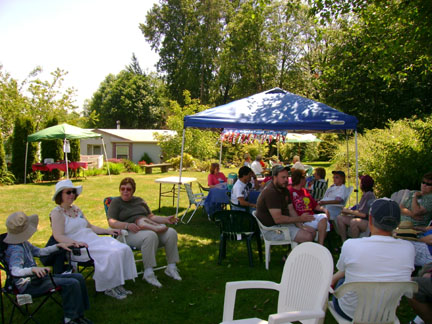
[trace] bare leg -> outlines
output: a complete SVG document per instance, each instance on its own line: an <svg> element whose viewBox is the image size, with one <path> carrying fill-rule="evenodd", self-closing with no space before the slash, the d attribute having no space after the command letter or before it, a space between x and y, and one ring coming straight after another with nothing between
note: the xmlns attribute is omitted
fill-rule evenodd
<svg viewBox="0 0 432 324"><path fill-rule="evenodd" d="M326 236L327 230L327 224L328 220L326 218L320 220L317 227L318 235L318 243L322 245L324 245L324 241Z"/></svg>
<svg viewBox="0 0 432 324"><path fill-rule="evenodd" d="M350 224L351 230L351 234L353 238L358 238L360 234L361 233L366 231L368 227L368 223L366 220L359 218L356 218L352 219Z"/></svg>
<svg viewBox="0 0 432 324"><path fill-rule="evenodd" d="M306 242L310 242L314 240L315 233L312 233L308 231L301 229L297 232L297 233L294 239L295 242L299 243Z"/></svg>
<svg viewBox="0 0 432 324"><path fill-rule="evenodd" d="M411 306L416 314L418 314L426 324L431 324L432 322L432 304L422 303L413 298L412 299L408 298L408 301Z"/></svg>
<svg viewBox="0 0 432 324"><path fill-rule="evenodd" d="M343 243L347 238L347 226L349 226L352 219L352 218L353 217L342 214L339 214L336 220L339 232L339 235L341 236Z"/></svg>

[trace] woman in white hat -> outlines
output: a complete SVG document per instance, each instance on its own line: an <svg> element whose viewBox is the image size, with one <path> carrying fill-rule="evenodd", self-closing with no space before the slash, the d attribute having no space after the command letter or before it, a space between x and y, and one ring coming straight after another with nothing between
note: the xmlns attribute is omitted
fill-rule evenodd
<svg viewBox="0 0 432 324"><path fill-rule="evenodd" d="M47 275L51 268L37 266L34 257L45 256L57 251L61 248L71 251L68 247L74 244L69 244L61 243L40 249L27 241L36 232L38 223L38 215L27 216L24 212L17 212L10 215L6 220L7 235L3 242L8 244L5 255L12 275L19 278L14 278L14 282L20 294L27 294L34 295L47 292L53 287L52 281ZM84 311L89 309L89 301L85 281L82 275L77 273L53 274L53 279L56 285L60 286L63 303L64 317L64 323L75 324L91 324L92 322L84 317ZM30 275L35 275L41 279L36 282L28 280Z"/></svg>
<svg viewBox="0 0 432 324"><path fill-rule="evenodd" d="M52 199L59 205L50 212L53 235L56 241L88 247L91 256L95 263L95 271L93 277L95 281L96 291L104 291L105 294L116 299L125 299L127 295L132 293L123 287L125 280L133 279L137 277L136 267L133 254L129 246L120 242L113 238L108 236L99 236L96 234L118 234L119 230L101 228L91 224L84 216L81 210L73 204L75 200L82 191L82 186L74 186L70 180L62 180L57 183L55 193Z"/></svg>

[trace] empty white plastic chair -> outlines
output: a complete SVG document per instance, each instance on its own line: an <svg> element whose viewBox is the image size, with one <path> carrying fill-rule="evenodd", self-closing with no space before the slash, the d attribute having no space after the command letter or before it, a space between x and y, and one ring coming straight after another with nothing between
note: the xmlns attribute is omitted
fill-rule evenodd
<svg viewBox="0 0 432 324"><path fill-rule="evenodd" d="M334 294L338 299L349 292L355 292L358 300L357 305L352 322L345 319L335 311L332 301L329 301L329 310L338 323L400 323L396 315L396 309L402 296L405 295L411 299L413 293L417 291L418 287L416 282L408 281L410 282L353 282L344 284L337 289Z"/></svg>
<svg viewBox="0 0 432 324"><path fill-rule="evenodd" d="M296 246L289 255L284 267L280 283L265 281L246 281L230 282L226 283L223 317L223 324L232 323L242 324L247 323L288 323L292 321L298 321L309 324L318 323L325 317L325 308L333 272L333 260L331 255L327 248L316 243L307 242ZM268 322L257 318L252 318L235 321L233 318L236 294L238 289L268 289L277 290L279 293L277 309L277 313L269 315Z"/></svg>
<svg viewBox="0 0 432 324"><path fill-rule="evenodd" d="M256 218L259 227L263 237L265 244L265 267L268 271L269 267L269 263L271 258L271 245L291 245L291 248L294 248L298 243L294 241L290 238L290 233L288 228L286 226L285 228L281 227L282 228L268 227L264 226L256 216L256 211L253 211L252 215ZM267 231L276 231L283 232L284 234L285 240L281 240L277 241L269 240L263 235Z"/></svg>

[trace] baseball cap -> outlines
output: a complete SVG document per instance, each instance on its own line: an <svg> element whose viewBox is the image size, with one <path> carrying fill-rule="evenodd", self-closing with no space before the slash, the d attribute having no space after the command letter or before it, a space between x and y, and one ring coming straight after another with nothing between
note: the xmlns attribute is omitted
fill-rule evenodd
<svg viewBox="0 0 432 324"><path fill-rule="evenodd" d="M336 174L344 177L345 179L345 173L342 171L332 171L332 174Z"/></svg>
<svg viewBox="0 0 432 324"><path fill-rule="evenodd" d="M289 167L285 167L281 165L275 165L274 167L273 165L272 172L272 176L277 176L281 171L285 170L289 172L290 171Z"/></svg>
<svg viewBox="0 0 432 324"><path fill-rule="evenodd" d="M398 204L394 201L390 199L386 198L382 198L374 201L371 206L370 210L370 214L373 219L373 225L378 228L382 230L390 232L394 230L399 224L401 219L401 212Z"/></svg>

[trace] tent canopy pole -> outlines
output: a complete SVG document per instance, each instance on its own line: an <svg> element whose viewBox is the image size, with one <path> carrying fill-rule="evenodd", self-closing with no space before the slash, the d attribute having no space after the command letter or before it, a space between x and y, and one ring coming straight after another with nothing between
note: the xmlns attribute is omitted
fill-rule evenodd
<svg viewBox="0 0 432 324"><path fill-rule="evenodd" d="M106 161L107 161L107 168L110 180L111 182L112 180L110 173L110 168L108 160L106 151L104 142L103 137L101 137L102 145Z"/></svg>
<svg viewBox="0 0 432 324"><path fill-rule="evenodd" d="M26 177L27 165L28 149L28 140L26 143L25 159L25 163L24 178L24 184L26 184Z"/></svg>
<svg viewBox="0 0 432 324"><path fill-rule="evenodd" d="M185 141L185 128L183 128L182 138L181 155L180 165L179 168L180 168L179 173L179 179L177 191L177 200L176 213L176 217L178 216L179 204L180 195L181 183L182 172L183 162L184 143Z"/></svg>

